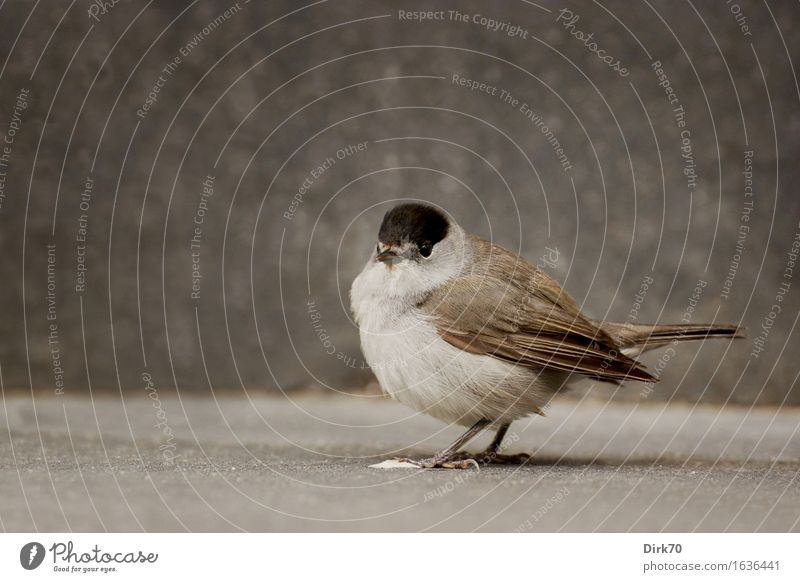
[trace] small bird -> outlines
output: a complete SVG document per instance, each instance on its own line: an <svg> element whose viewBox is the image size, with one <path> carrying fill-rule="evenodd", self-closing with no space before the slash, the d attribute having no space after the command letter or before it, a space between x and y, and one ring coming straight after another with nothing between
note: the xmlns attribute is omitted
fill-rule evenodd
<svg viewBox="0 0 800 582"><path fill-rule="evenodd" d="M469 429L447 448L432 457L418 460L397 459L421 468L467 468L481 463L524 462L528 455L500 455L501 443L511 423L532 414L541 414L552 396L582 377L617 384L625 380L652 382L657 380L634 358L642 352L674 341L704 339L710 337L743 337L738 326L713 324L661 325L618 323L594 320L580 313L579 305L553 278L513 252L468 233L440 209L427 204L405 203L388 210L379 228L377 247L350 289L351 308L359 328L362 352L384 391L398 401L445 422L463 425ZM497 431L487 451L473 456L459 449L486 428Z"/></svg>

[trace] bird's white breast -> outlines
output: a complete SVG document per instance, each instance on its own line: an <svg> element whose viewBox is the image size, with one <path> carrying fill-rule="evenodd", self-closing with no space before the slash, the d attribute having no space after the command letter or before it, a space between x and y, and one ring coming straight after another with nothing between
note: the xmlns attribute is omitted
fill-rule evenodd
<svg viewBox="0 0 800 582"><path fill-rule="evenodd" d="M359 327L362 349L367 362L387 394L406 405L444 421L469 425L483 418L507 423L525 416L544 405L552 393L531 370L490 357L469 353L452 346L439 336L434 325L417 306L421 289L401 264L390 268L372 260L354 281L351 291L352 308Z"/></svg>

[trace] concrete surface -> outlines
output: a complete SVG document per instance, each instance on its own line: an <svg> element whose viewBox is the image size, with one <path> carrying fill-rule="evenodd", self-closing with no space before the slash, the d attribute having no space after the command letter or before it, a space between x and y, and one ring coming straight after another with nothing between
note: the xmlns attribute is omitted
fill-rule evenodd
<svg viewBox="0 0 800 582"><path fill-rule="evenodd" d="M548 416L519 422L510 430L508 452L536 452L535 462L524 466L493 466L477 471L370 469L367 465L396 454L427 455L449 443L459 432L377 396L306 396L241 399L160 398L155 391L122 401L117 398L43 398L6 394L0 424L0 517L3 530L228 531L800 531L800 413L797 409L692 407L680 405L606 403L598 400L560 400L548 410ZM487 443L486 436L467 449L476 450Z"/></svg>

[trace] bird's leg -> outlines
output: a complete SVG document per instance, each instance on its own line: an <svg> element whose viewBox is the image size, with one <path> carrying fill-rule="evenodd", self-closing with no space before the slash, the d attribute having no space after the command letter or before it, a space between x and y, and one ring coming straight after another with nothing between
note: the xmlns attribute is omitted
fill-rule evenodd
<svg viewBox="0 0 800 582"><path fill-rule="evenodd" d="M503 425L498 429L492 442L484 452L474 457L475 460L482 464L503 464L507 463L514 464L520 464L530 460L531 456L523 453L512 455L506 455L499 453L502 442L511 424L509 423Z"/></svg>
<svg viewBox="0 0 800 582"><path fill-rule="evenodd" d="M430 458L417 460L405 458L398 458L394 460L410 463L422 468L450 468L465 469L471 467L478 468L478 464L475 459L468 457L463 457L458 454L459 449L483 430L491 421L483 419L478 421L448 447Z"/></svg>

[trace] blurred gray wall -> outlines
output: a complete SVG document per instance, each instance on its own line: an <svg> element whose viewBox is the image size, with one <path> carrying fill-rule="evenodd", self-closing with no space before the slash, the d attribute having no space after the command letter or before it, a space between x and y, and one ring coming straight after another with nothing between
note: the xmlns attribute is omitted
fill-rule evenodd
<svg viewBox="0 0 800 582"><path fill-rule="evenodd" d="M663 380L652 389L631 383L616 391L617 398L800 404L796 387L800 274L791 253L800 229L797 60L800 56L796 2L604 3L500 2L321 2L307 7L295 2L182 2L46 3L9 0L2 5L0 131L5 135L0 215L2 262L0 363L4 387L75 393L140 390L150 381L162 389L201 394L215 390L288 390L316 385L349 392L371 381L349 313L348 288L372 249L381 216L397 200L420 199L442 205L467 228L523 254L559 278L592 316L623 320L740 322L750 328L747 340L684 345L645 359ZM421 22L410 13L423 9L441 11Z"/></svg>

